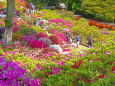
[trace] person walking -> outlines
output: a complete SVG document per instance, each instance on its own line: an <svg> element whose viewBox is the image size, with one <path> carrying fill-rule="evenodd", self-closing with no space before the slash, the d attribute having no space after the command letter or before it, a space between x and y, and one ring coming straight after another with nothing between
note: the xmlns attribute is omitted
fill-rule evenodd
<svg viewBox="0 0 115 86"><path fill-rule="evenodd" d="M36 26L40 26L41 22L40 18L38 18L38 20L36 24Z"/></svg>
<svg viewBox="0 0 115 86"><path fill-rule="evenodd" d="M70 41L71 37L71 33L67 30L66 34L67 42L69 43L71 40Z"/></svg>
<svg viewBox="0 0 115 86"><path fill-rule="evenodd" d="M0 39L2 39L3 31L2 32L2 27L0 27Z"/></svg>
<svg viewBox="0 0 115 86"><path fill-rule="evenodd" d="M20 13L21 12L17 11L17 17L20 18Z"/></svg>
<svg viewBox="0 0 115 86"><path fill-rule="evenodd" d="M78 33L76 39L77 43L77 47L79 47L80 39L79 35Z"/></svg>
<svg viewBox="0 0 115 86"><path fill-rule="evenodd" d="M89 37L89 42L88 43L89 47L92 47L93 45L92 33Z"/></svg>
<svg viewBox="0 0 115 86"><path fill-rule="evenodd" d="M3 14L6 15L6 8L4 6L3 10Z"/></svg>

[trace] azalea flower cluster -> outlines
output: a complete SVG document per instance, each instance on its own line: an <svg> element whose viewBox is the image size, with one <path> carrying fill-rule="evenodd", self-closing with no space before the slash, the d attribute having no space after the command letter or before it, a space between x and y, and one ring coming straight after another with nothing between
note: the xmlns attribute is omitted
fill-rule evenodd
<svg viewBox="0 0 115 86"><path fill-rule="evenodd" d="M57 37L58 35L63 41L67 43L67 39L65 35L61 33L55 33Z"/></svg>
<svg viewBox="0 0 115 86"><path fill-rule="evenodd" d="M39 38L44 37L44 38L48 38L48 35L42 32L40 32L40 33L35 35L35 37Z"/></svg>
<svg viewBox="0 0 115 86"><path fill-rule="evenodd" d="M16 3L18 7L22 7L21 6L25 7L30 8L30 4L27 2L23 0L16 0Z"/></svg>
<svg viewBox="0 0 115 86"><path fill-rule="evenodd" d="M23 39L23 41L25 41L30 43L35 40L37 40L37 38L33 36L24 36Z"/></svg>
<svg viewBox="0 0 115 86"><path fill-rule="evenodd" d="M54 22L55 23L61 23L65 26L69 27L70 28L74 27L73 26L71 21L67 21L61 18L57 18L59 19L52 19L49 21L49 25L50 24Z"/></svg>
<svg viewBox="0 0 115 86"><path fill-rule="evenodd" d="M31 46L33 48L46 48L47 46L48 45L44 42L36 40L32 41L30 44L29 42L29 46Z"/></svg>
<svg viewBox="0 0 115 86"><path fill-rule="evenodd" d="M60 37L56 35L53 35L48 38L52 41L52 44L59 44L63 45L63 41Z"/></svg>
<svg viewBox="0 0 115 86"><path fill-rule="evenodd" d="M39 82L32 76L30 76L32 75L28 73L26 69L23 69L20 67L10 59L6 58L0 58L0 86L23 86L21 85L30 86L41 86Z"/></svg>

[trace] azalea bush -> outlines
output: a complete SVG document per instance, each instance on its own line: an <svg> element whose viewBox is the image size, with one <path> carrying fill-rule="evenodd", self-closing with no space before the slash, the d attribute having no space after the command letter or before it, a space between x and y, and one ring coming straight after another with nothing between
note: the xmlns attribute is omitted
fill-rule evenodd
<svg viewBox="0 0 115 86"><path fill-rule="evenodd" d="M40 32L40 33L35 35L38 39L42 37L47 38L48 38L48 35L42 32Z"/></svg>
<svg viewBox="0 0 115 86"><path fill-rule="evenodd" d="M58 36L66 43L67 43L67 39L65 35L61 33L56 33L54 34Z"/></svg>
<svg viewBox="0 0 115 86"><path fill-rule="evenodd" d="M40 27L38 26L34 26L34 25L30 28L34 29L37 33L41 33L40 32L46 33L46 31Z"/></svg>
<svg viewBox="0 0 115 86"><path fill-rule="evenodd" d="M1 74L0 79L0 84L1 86L8 85L15 85L19 86L24 85L30 85L31 86L36 85L41 86L39 82L32 76L30 75L32 74L28 73L26 69L23 69L17 64L10 59L6 58L0 58L0 76Z"/></svg>
<svg viewBox="0 0 115 86"><path fill-rule="evenodd" d="M61 44L62 45L63 44L63 40L61 39L62 38L56 35L53 35L48 38L52 41L52 44Z"/></svg>
<svg viewBox="0 0 115 86"><path fill-rule="evenodd" d="M30 44L29 42L29 46L31 46L33 48L46 48L47 46L48 45L44 42L36 40L33 40Z"/></svg>

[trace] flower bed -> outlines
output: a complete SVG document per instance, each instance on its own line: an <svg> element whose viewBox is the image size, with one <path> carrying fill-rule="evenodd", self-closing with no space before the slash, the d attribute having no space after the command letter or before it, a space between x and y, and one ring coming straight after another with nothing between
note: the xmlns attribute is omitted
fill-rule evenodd
<svg viewBox="0 0 115 86"><path fill-rule="evenodd" d="M39 82L32 76L30 76L32 75L28 73L26 69L23 69L20 67L15 63L11 60L7 58L4 58L4 59L0 57L0 85L3 86L9 86L7 85L12 86L20 86L24 85L29 86L27 85L34 86L41 86Z"/></svg>

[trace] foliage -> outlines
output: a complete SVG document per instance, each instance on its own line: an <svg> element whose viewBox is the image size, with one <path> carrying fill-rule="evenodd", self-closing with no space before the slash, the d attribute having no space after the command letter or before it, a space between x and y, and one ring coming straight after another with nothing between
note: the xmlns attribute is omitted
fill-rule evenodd
<svg viewBox="0 0 115 86"><path fill-rule="evenodd" d="M95 19L97 19L108 22L114 22L115 16L114 17L115 13L114 11L115 7L115 4L114 6L113 0L105 0L107 1L103 0L96 0L96 2L91 0L83 0L82 5L82 9L81 10L87 14L91 14Z"/></svg>
<svg viewBox="0 0 115 86"><path fill-rule="evenodd" d="M38 26L34 26L34 25L30 28L34 29L37 33L41 33L40 32L46 33L46 31L40 27Z"/></svg>

